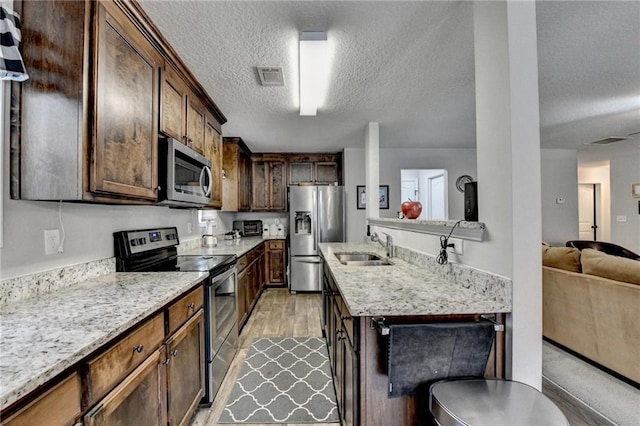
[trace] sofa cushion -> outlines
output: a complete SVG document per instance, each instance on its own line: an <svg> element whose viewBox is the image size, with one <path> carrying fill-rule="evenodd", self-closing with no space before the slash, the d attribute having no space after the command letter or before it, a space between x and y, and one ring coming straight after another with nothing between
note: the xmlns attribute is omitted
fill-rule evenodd
<svg viewBox="0 0 640 426"><path fill-rule="evenodd" d="M585 274L594 275L614 280L640 285L640 261L630 259L622 257L610 255L600 251L592 249L583 249L581 257L582 269Z"/></svg>
<svg viewBox="0 0 640 426"><path fill-rule="evenodd" d="M580 250L572 247L552 247L542 245L542 262L544 266L552 267L575 272L580 272L582 271L580 259L581 255Z"/></svg>

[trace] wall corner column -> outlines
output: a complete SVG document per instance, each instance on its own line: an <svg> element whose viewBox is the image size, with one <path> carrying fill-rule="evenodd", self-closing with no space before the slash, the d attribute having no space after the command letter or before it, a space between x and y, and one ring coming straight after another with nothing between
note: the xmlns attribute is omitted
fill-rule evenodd
<svg viewBox="0 0 640 426"><path fill-rule="evenodd" d="M536 17L534 1L493 1L489 2L473 2L474 24L476 88L476 115L479 207L479 220L487 224L488 235L484 257L477 266L485 270L512 278L513 288L512 312L507 319L507 377L541 389L542 339L541 202L540 147Z"/></svg>

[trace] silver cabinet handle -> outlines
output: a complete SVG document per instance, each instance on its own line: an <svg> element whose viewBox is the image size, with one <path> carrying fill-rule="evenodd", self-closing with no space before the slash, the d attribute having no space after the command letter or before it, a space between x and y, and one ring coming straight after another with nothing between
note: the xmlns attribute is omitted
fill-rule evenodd
<svg viewBox="0 0 640 426"><path fill-rule="evenodd" d="M188 305L188 310L194 310L195 308L195 303L193 302Z"/></svg>
<svg viewBox="0 0 640 426"><path fill-rule="evenodd" d="M133 350L138 353L141 353L143 351L144 347L143 345L139 345L135 346Z"/></svg>
<svg viewBox="0 0 640 426"><path fill-rule="evenodd" d="M174 349L171 353L172 356L175 357L178 355L178 350L176 349Z"/></svg>

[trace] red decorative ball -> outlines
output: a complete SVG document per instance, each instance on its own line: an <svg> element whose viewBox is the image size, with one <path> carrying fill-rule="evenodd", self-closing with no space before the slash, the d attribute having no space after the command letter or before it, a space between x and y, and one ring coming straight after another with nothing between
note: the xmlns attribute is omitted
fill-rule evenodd
<svg viewBox="0 0 640 426"><path fill-rule="evenodd" d="M403 215L408 219L417 219L420 215L422 211L422 204L418 201L413 201L409 200L402 203L401 208Z"/></svg>

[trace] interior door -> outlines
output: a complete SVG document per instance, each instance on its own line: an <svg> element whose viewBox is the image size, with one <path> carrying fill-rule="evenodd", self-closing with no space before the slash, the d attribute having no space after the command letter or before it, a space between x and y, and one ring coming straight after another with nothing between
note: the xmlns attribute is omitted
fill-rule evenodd
<svg viewBox="0 0 640 426"><path fill-rule="evenodd" d="M579 240L597 240L596 208L595 191L595 184L579 184Z"/></svg>
<svg viewBox="0 0 640 426"><path fill-rule="evenodd" d="M429 197L428 204L429 220L447 220L446 197L446 181L444 175L440 175L434 176L428 178Z"/></svg>

